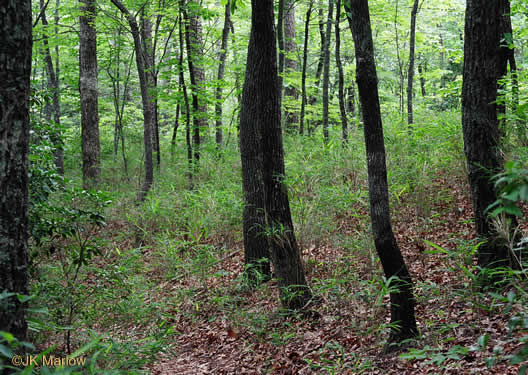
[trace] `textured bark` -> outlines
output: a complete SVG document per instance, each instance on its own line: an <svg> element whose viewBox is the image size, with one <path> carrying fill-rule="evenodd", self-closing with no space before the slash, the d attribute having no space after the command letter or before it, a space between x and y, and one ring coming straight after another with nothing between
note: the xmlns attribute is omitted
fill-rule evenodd
<svg viewBox="0 0 528 375"><path fill-rule="evenodd" d="M507 0L499 0L492 2L481 0L468 0L466 9L463 82L462 93L462 120L464 139L464 148L467 160L469 182L471 187L473 206L477 235L488 242L479 247L478 264L483 267L494 265L504 265L508 258L507 248L497 240L489 218L485 211L489 205L495 202L497 197L491 177L501 170L503 162L499 148L500 142L499 121L497 117L498 106L496 102L498 86L498 81L506 72L508 56L508 47L500 47L503 36L503 18L507 5Z"/></svg>
<svg viewBox="0 0 528 375"><path fill-rule="evenodd" d="M296 58L297 49L295 25L295 4L294 0L287 0L285 4L284 32L285 42L285 73L290 74L298 70L298 66ZM287 130L295 131L297 126L298 120L297 112L294 106L290 105L286 105L285 112L285 125ZM297 88L293 85L286 85L284 88L284 96L291 98L290 101L296 101L298 98L298 93Z"/></svg>
<svg viewBox="0 0 528 375"><path fill-rule="evenodd" d="M60 126L60 111L59 78L55 69L51 55L48 39L47 29L49 24L46 16L44 0L40 0L41 14L41 21L44 28L43 34L44 54L44 59L46 64L48 77L48 87L52 93L53 111L53 120L58 129ZM50 136L56 150L54 153L56 167L59 174L64 175L64 167L63 146L60 131L58 131Z"/></svg>
<svg viewBox="0 0 528 375"><path fill-rule="evenodd" d="M32 45L32 16L30 0L7 0L0 3L0 292L14 293L14 295L2 300L2 308L0 308L0 330L9 332L23 342L27 337L27 324L25 318L25 309L18 299L16 295L28 295L28 183L29 103Z"/></svg>
<svg viewBox="0 0 528 375"><path fill-rule="evenodd" d="M157 101L157 96L156 92L157 88L157 75L155 67L155 50L153 44L152 28L153 28L150 16L146 13L146 9L144 7L140 15L140 28L142 47L144 54L143 58L145 62L145 76L147 83L147 90L149 97L149 101L148 101L152 115L151 136L152 151L156 160L156 164L159 168L161 160L159 138L158 108Z"/></svg>
<svg viewBox="0 0 528 375"><path fill-rule="evenodd" d="M348 139L348 127L346 110L345 103L344 75L340 54L341 45L340 38L340 29L341 7L341 0L337 0L336 5L336 18L335 27L336 49L335 51L336 65L338 69L338 95L341 118L342 132L342 141L344 145Z"/></svg>
<svg viewBox="0 0 528 375"><path fill-rule="evenodd" d="M206 132L208 126L207 121L206 84L205 79L205 71L201 60L203 55L202 28L201 20L199 16L195 14L189 14L184 10L184 15L186 22L186 37L189 71L191 85L193 113L193 146L195 167L198 167L200 156L200 148L201 138ZM191 0L198 4L200 0Z"/></svg>
<svg viewBox="0 0 528 375"><path fill-rule="evenodd" d="M391 323L399 325L398 329L393 328L388 342L398 342L417 336L418 332L416 324L414 310L415 302L412 290L412 280L392 231L389 205L385 150L377 84L377 78L368 4L368 0L352 0L345 2L345 8L355 44L356 64L356 77L361 105L364 117L364 131L366 147L369 189L370 213L375 244L387 280L398 277L391 285L396 287L400 291L390 293L391 307Z"/></svg>
<svg viewBox="0 0 528 375"><path fill-rule="evenodd" d="M309 28L311 16L313 8L313 0L309 2L309 6L306 15L304 31L303 61L302 69L302 73L301 80L302 80L301 87L301 98L302 98L300 115L299 126L299 132L302 136L304 133L304 123L306 106L307 102L306 85L306 76L307 66L308 52L309 32Z"/></svg>
<svg viewBox="0 0 528 375"><path fill-rule="evenodd" d="M151 101L151 97L148 90L148 80L146 70L150 68L148 64L148 59L145 59L146 51L144 51L139 28L136 19L122 3L120 0L111 0L114 5L120 10L127 19L130 27L134 42L137 69L140 82L144 121L144 149L145 155L144 160L145 176L145 180L138 194L137 199L140 202L144 200L153 183L153 164L152 141L152 128L154 119L154 115L152 111Z"/></svg>
<svg viewBox="0 0 528 375"><path fill-rule="evenodd" d="M180 50L178 71L179 69L179 83L183 94L185 110L186 120L186 140L187 152L188 170L189 188L193 188L193 154L191 138L191 112L189 100L187 92L187 87L185 81L183 65L184 67L184 51L185 47L184 40L184 34L182 24L184 22L181 16L179 18L179 44Z"/></svg>
<svg viewBox="0 0 528 375"><path fill-rule="evenodd" d="M409 63L408 70L407 101L408 125L413 124L413 87L414 73L415 51L415 45L416 23L416 19L418 11L419 0L414 0L413 7L411 13L410 36Z"/></svg>
<svg viewBox="0 0 528 375"><path fill-rule="evenodd" d="M302 308L311 297L306 281L293 229L286 185L283 181L284 175L284 158L282 141L280 103L280 89L277 70L275 32L273 22L273 0L252 0L252 22L246 69L246 77L243 92L241 115L241 149L244 191L246 200L246 211L248 207L257 214L255 229L260 246L259 250L263 252L267 251L267 244L271 249L271 256L276 275L279 280L282 302L285 307L293 309ZM246 222L249 217L244 213L244 228L250 228Z"/></svg>
<svg viewBox="0 0 528 375"><path fill-rule="evenodd" d="M330 60L330 46L332 29L333 17L333 12L334 0L329 0L328 20L327 20L324 50L323 78L323 132L325 145L329 140L329 82Z"/></svg>
<svg viewBox="0 0 528 375"><path fill-rule="evenodd" d="M222 121L223 111L222 107L223 103L222 81L223 81L225 74L225 67L229 37L231 12L231 0L228 0L225 6L224 24L222 34L222 38L220 50L218 55L219 63L217 78L218 84L216 91L216 102L215 106L216 122L216 143L218 148L222 147L223 139L223 125Z"/></svg>
<svg viewBox="0 0 528 375"><path fill-rule="evenodd" d="M94 0L81 0L79 61L80 71L80 82L79 87L80 91L81 111L82 147L83 173L83 185L85 189L96 187L100 179L100 150L99 127L98 100L97 51L97 37L95 25L96 9Z"/></svg>

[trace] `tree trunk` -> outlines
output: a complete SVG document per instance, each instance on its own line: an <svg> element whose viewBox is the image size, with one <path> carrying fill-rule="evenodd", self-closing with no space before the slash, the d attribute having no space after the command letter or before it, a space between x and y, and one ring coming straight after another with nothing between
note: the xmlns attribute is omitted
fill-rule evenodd
<svg viewBox="0 0 528 375"><path fill-rule="evenodd" d="M471 189L477 235L486 241L479 249L478 264L483 267L506 265L509 257L508 250L498 239L486 210L488 206L496 201L497 195L491 177L501 171L503 162L499 148L500 140L497 99L498 81L506 72L508 56L508 46L501 47L503 35L502 19L507 7L507 0L499 0L492 2L481 0L468 0L466 9L463 81L462 94L462 120L465 152L468 166L468 176Z"/></svg>
<svg viewBox="0 0 528 375"><path fill-rule="evenodd" d="M217 78L218 84L216 91L216 102L215 106L216 118L216 143L219 150L222 147L223 139L223 123L222 119L223 113L223 97L222 88L225 72L225 67L229 37L231 12L231 0L227 0L225 7L224 26L223 26L221 47L218 55L219 63Z"/></svg>
<svg viewBox="0 0 528 375"><path fill-rule="evenodd" d="M412 290L412 281L392 230L389 205L385 150L377 84L377 78L368 4L368 0L352 0L345 3L345 8L355 44L356 62L356 77L361 105L364 118L364 130L366 146L369 188L370 213L375 244L386 278L391 281L391 286L396 287L397 291L390 293L391 307L391 323L399 327L393 328L388 343L397 343L409 338L417 336L418 332L415 319L414 310L415 302ZM388 350L392 349L387 345Z"/></svg>
<svg viewBox="0 0 528 375"><path fill-rule="evenodd" d="M0 144L0 225L0 291L13 295L3 299L0 314L1 330L11 333L20 341L27 341L27 324L25 318L25 307L16 296L21 295L28 295L28 165L29 139L29 107L32 43L32 13L30 0L15 0L0 3L0 40L2 47L0 53L0 133L2 137Z"/></svg>
<svg viewBox="0 0 528 375"><path fill-rule="evenodd" d="M343 145L347 142L348 138L348 127L346 110L345 105L344 75L343 70L340 54L341 43L340 42L340 29L341 7L341 0L337 0L336 7L336 15L335 30L336 46L335 55L336 61L336 65L338 69L338 92L340 111L341 116L342 134L342 139Z"/></svg>
<svg viewBox="0 0 528 375"><path fill-rule="evenodd" d="M153 163L152 136L153 116L151 103L151 97L148 90L149 86L147 74L147 70L151 68L148 64L148 59L145 60L146 52L143 48L140 32L136 19L121 2L120 0L111 0L114 5L124 14L129 24L134 41L135 54L136 58L136 62L140 84L144 121L144 149L145 155L144 159L145 175L145 180L138 194L137 199L140 202L144 201L148 192L153 184Z"/></svg>
<svg viewBox="0 0 528 375"><path fill-rule="evenodd" d="M243 181L245 193L254 193L258 201L263 203L265 214L259 213L258 226L265 220L265 226L257 227L268 241L262 241L263 236L259 238L262 250L267 250L266 243L271 247L271 256L279 283L283 306L290 309L298 309L303 307L311 297L310 291L307 285L294 232L289 205L287 189L283 181L285 172L281 129L280 92L277 69L273 6L273 0L252 0L252 22L247 61L241 113L241 149L243 165ZM249 192L246 187L251 185L254 190ZM249 149L255 146L256 152ZM251 170L252 165L257 168Z"/></svg>
<svg viewBox="0 0 528 375"><path fill-rule="evenodd" d="M178 71L179 69L179 84L183 93L184 102L186 119L186 140L187 152L188 170L189 188L192 189L193 187L193 154L191 138L191 111L190 106L184 74L184 51L185 47L184 40L184 35L182 23L184 22L183 18L179 15L179 47L180 49Z"/></svg>
<svg viewBox="0 0 528 375"><path fill-rule="evenodd" d="M408 123L410 127L413 123L413 85L414 73L415 51L415 47L416 19L418 11L419 0L414 0L413 7L411 13L410 36L409 62L408 71L407 99Z"/></svg>
<svg viewBox="0 0 528 375"><path fill-rule="evenodd" d="M59 84L59 78L56 73L51 55L48 39L47 31L48 25L45 9L44 10L45 5L44 0L40 0L41 14L41 22L44 27L43 36L44 51L45 55L44 57L47 68L48 78L48 86L52 93L53 109L54 122L57 130L51 135L51 139L56 150L54 154L55 158L55 163L58 173L62 175L64 174L64 163L62 139L60 130L60 107Z"/></svg>
<svg viewBox="0 0 528 375"><path fill-rule="evenodd" d="M195 167L198 168L200 156L200 150L201 138L207 130L207 115L205 71L200 61L203 55L202 46L202 26L200 16L195 14L189 14L184 10L184 16L186 19L186 37L189 71L191 85L193 113L193 141L194 159ZM192 0L198 5L200 0Z"/></svg>
<svg viewBox="0 0 528 375"><path fill-rule="evenodd" d="M426 97L425 79L424 75L425 71L424 65L425 65L423 61L420 61L418 65L419 79L420 79L421 91L422 97Z"/></svg>
<svg viewBox="0 0 528 375"><path fill-rule="evenodd" d="M301 95L302 98L299 125L299 132L302 136L304 133L304 123L306 106L307 102L306 85L306 77L307 65L308 53L309 31L309 26L312 12L313 8L313 0L311 0L307 11L306 16L304 32L303 60L302 72Z"/></svg>
<svg viewBox="0 0 528 375"><path fill-rule="evenodd" d="M324 141L326 145L329 140L329 82L330 60L330 47L332 27L333 19L333 10L334 0L329 0L328 20L327 20L325 40L324 51L323 78L323 129Z"/></svg>
<svg viewBox="0 0 528 375"><path fill-rule="evenodd" d="M100 151L99 128L98 99L97 42L97 37L95 25L96 9L94 0L81 0L80 29L80 47L79 51L80 73L80 82L79 87L80 91L81 111L82 144L83 174L83 185L85 189L97 187L100 179Z"/></svg>
<svg viewBox="0 0 528 375"><path fill-rule="evenodd" d="M159 168L161 159L160 151L158 115L156 94L157 86L157 77L155 65L155 52L153 44L152 28L152 24L149 13L148 15L144 7L140 14L140 28L142 47L144 54L143 58L145 62L145 76L147 83L147 90L149 97L150 112L152 113L152 124L151 129L152 143L152 151L156 159L156 164Z"/></svg>
<svg viewBox="0 0 528 375"><path fill-rule="evenodd" d="M296 58L297 50L295 23L295 2L292 0L287 0L285 6L285 20L284 25L285 47L285 74L291 74L297 71L298 66ZM289 84L284 87L284 96L290 99L286 100L285 111L285 126L287 131L295 131L298 123L298 119L295 102L298 100L298 92L296 86Z"/></svg>
<svg viewBox="0 0 528 375"><path fill-rule="evenodd" d="M285 59L284 28L284 16L285 2L286 0L278 0L277 28L278 57L278 68L279 80L280 94L282 99L283 81L283 76L285 63Z"/></svg>

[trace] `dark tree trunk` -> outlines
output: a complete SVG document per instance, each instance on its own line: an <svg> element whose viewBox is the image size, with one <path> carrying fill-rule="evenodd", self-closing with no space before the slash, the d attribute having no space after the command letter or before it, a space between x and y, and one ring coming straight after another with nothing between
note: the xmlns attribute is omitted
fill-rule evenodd
<svg viewBox="0 0 528 375"><path fill-rule="evenodd" d="M279 284L283 306L290 309L302 308L312 296L307 285L295 236L289 205L287 189L283 181L285 172L281 129L280 92L277 69L273 6L273 0L252 0L252 22L246 69L246 78L243 91L241 115L241 150L243 165L243 181L247 207L249 203L247 197L253 195L253 201L263 204L265 216L260 212L255 226L263 252L267 250L267 244L271 249L271 257ZM259 226L264 218L265 226ZM252 209L259 209L254 204ZM249 149L253 146L256 151ZM248 186L253 190L249 191Z"/></svg>
<svg viewBox="0 0 528 375"><path fill-rule="evenodd" d="M333 12L334 0L329 0L328 20L327 20L324 50L323 78L323 129L324 141L326 145L329 140L329 82L330 60L330 46L332 29L333 17Z"/></svg>
<svg viewBox="0 0 528 375"><path fill-rule="evenodd" d="M487 241L479 249L478 264L482 267L505 265L509 256L507 248L498 239L486 210L488 206L496 201L497 195L491 177L501 170L503 162L499 148L500 140L497 99L498 81L506 72L508 56L508 46L501 47L503 35L502 19L507 7L507 0L500 0L489 2L482 0L467 0L465 27L464 62L462 96L462 120L465 152L468 166L468 176L471 189L477 235Z"/></svg>
<svg viewBox="0 0 528 375"><path fill-rule="evenodd" d="M29 104L32 46L32 13L30 0L15 0L0 3L0 132L2 139L0 145L0 291L15 294L2 300L2 308L0 308L0 330L11 333L20 341L27 341L27 324L25 318L25 308L16 295L28 295L28 184L29 120Z"/></svg>
<svg viewBox="0 0 528 375"><path fill-rule="evenodd" d="M97 37L95 25L96 9L94 0L81 0L80 29L80 47L79 51L80 73L80 82L79 87L80 91L81 111L82 144L83 174L83 185L85 189L96 187L100 179L100 150L99 127L98 100L97 41Z"/></svg>
<svg viewBox="0 0 528 375"><path fill-rule="evenodd" d="M155 65L155 52L153 44L152 29L152 24L151 19L144 7L140 15L140 28L142 47L144 54L143 58L145 62L145 77L147 81L147 91L150 98L149 99L150 112L152 113L152 124L151 128L152 144L152 151L156 159L156 164L159 168L161 160L159 138L159 131L157 97L157 75Z"/></svg>
<svg viewBox="0 0 528 375"><path fill-rule="evenodd" d="M186 39L190 80L191 84L193 113L193 146L195 167L198 168L200 156L200 152L201 136L204 136L208 126L207 121L207 115L205 71L200 61L203 55L202 46L202 26L200 16L195 14L193 9L193 14L189 14L185 10L183 14L186 22ZM199 0L192 1L199 4Z"/></svg>
<svg viewBox="0 0 528 375"><path fill-rule="evenodd" d="M136 62L140 84L144 121L144 149L145 155L144 159L145 175L145 180L138 194L137 199L140 203L144 200L153 183L153 163L152 136L153 116L151 102L151 97L148 89L149 87L148 83L147 70L151 68L148 64L148 59L145 59L146 51L144 51L139 28L136 19L121 2L120 0L111 0L114 5L124 14L129 24L134 41L135 54L136 58Z"/></svg>
<svg viewBox="0 0 528 375"><path fill-rule="evenodd" d="M410 127L413 123L413 85L414 73L415 51L415 43L416 23L416 19L418 11L419 0L414 0L413 7L411 13L410 36L409 63L408 70L407 101L408 120L408 124Z"/></svg>
<svg viewBox="0 0 528 375"><path fill-rule="evenodd" d="M420 79L421 91L422 97L426 97L425 79L424 75L425 71L425 65L423 61L420 61L418 65L419 79Z"/></svg>
<svg viewBox="0 0 528 375"><path fill-rule="evenodd" d="M394 25L394 29L396 49L396 53L398 66L399 82L399 88L398 92L400 112L403 120L404 112L404 98L403 94L404 90L404 71L403 62L400 53L399 31L398 28L398 18L399 0L396 0L395 6Z"/></svg>
<svg viewBox="0 0 528 375"><path fill-rule="evenodd" d="M305 113L307 101L306 86L306 77L307 65L308 53L309 31L309 26L312 12L313 8L313 1L314 0L310 1L306 16L304 32L303 60L302 71L301 96L302 98L299 125L299 132L302 136L304 133L304 127Z"/></svg>
<svg viewBox="0 0 528 375"><path fill-rule="evenodd" d="M48 41L48 35L47 33L48 23L45 10L45 5L44 0L40 0L41 14L41 22L44 27L43 36L44 52L45 56L44 57L47 68L48 80L48 86L52 93L53 109L53 119L57 129L60 129L60 107L59 84L59 78L55 71ZM64 174L64 166L63 147L61 134L59 130L58 130L50 136L56 150L54 154L55 158L55 163L58 173L62 175Z"/></svg>
<svg viewBox="0 0 528 375"><path fill-rule="evenodd" d="M393 328L388 342L398 342L417 336L418 332L416 324L414 310L415 302L412 289L412 281L392 230L389 205L385 150L377 84L377 78L368 4L368 0L352 0L344 3L353 36L355 45L356 61L356 77L361 105L364 117L364 130L366 146L369 188L370 213L375 244L387 280L394 279L392 286L396 287L399 291L390 293L391 307L391 322L399 327Z"/></svg>
<svg viewBox="0 0 528 375"><path fill-rule="evenodd" d="M186 140L187 152L188 170L189 188L192 189L193 187L193 154L191 138L191 111L190 106L184 74L184 51L185 47L184 40L184 35L182 23L184 22L183 18L180 15L179 20L179 47L180 49L178 71L179 69L179 83L183 94L185 110L186 122Z"/></svg>
<svg viewBox="0 0 528 375"><path fill-rule="evenodd" d="M222 83L225 73L225 67L229 37L231 12L231 0L228 0L225 6L224 26L223 26L221 47L218 55L219 63L217 78L218 84L216 91L216 102L215 106L216 118L216 143L219 150L222 147L223 139L223 123L222 119L223 113L223 100Z"/></svg>
<svg viewBox="0 0 528 375"><path fill-rule="evenodd" d="M292 0L287 0L285 6L285 20L284 25L285 47L285 73L290 74L297 71L298 66L296 58L297 49L295 25L295 2ZM290 99L286 100L285 111L285 126L288 131L296 131L298 120L298 118L295 104L289 102L296 102L298 98L298 93L297 88L293 85L289 84L284 87L284 96Z"/></svg>
<svg viewBox="0 0 528 375"><path fill-rule="evenodd" d="M348 138L348 127L346 110L345 105L344 75L343 70L340 54L341 43L340 42L340 29L341 7L341 0L337 0L336 5L336 18L335 27L336 49L335 51L336 65L338 69L338 93L341 118L342 132L342 139L343 145L347 142Z"/></svg>

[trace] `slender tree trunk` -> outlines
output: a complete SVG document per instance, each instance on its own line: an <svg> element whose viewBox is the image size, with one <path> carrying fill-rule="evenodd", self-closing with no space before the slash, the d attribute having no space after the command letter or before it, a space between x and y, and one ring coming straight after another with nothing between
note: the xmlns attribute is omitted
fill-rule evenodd
<svg viewBox="0 0 528 375"><path fill-rule="evenodd" d="M340 54L341 45L340 34L341 3L341 0L337 0L336 5L336 18L335 27L336 49L335 51L336 65L338 69L338 93L341 118L342 132L342 139L343 145L347 142L348 138L348 127L346 110L345 103L344 75Z"/></svg>
<svg viewBox="0 0 528 375"><path fill-rule="evenodd" d="M195 167L198 168L199 164L201 138L207 130L207 114L205 72L201 60L203 55L202 46L202 26L200 16L195 14L189 14L184 10L184 16L186 19L186 31L185 35L186 39L190 80L191 84L193 113L193 146ZM191 0L197 4L199 4L199 0Z"/></svg>
<svg viewBox="0 0 528 375"><path fill-rule="evenodd" d="M400 47L398 25L399 3L400 1L396 0L395 8L394 23L394 27L396 50L398 67L399 81L399 89L398 93L399 101L400 112L403 120L404 112L404 99L403 95L404 89L404 75L403 70L404 72L403 62L400 53Z"/></svg>
<svg viewBox="0 0 528 375"><path fill-rule="evenodd" d="M313 8L313 0L311 0L307 11L306 16L304 32L303 60L301 83L301 95L302 99L301 106L299 126L299 132L302 136L304 133L304 127L305 113L307 101L306 86L306 77L307 65L308 53L309 31L309 26L312 12Z"/></svg>
<svg viewBox="0 0 528 375"><path fill-rule="evenodd" d="M219 63L217 78L218 84L216 91L216 102L215 106L216 118L216 141L218 150L222 147L223 139L223 124L222 120L223 112L222 105L223 107L223 99L222 86L225 73L225 67L229 37L231 12L231 0L227 0L225 7L224 26L223 26L221 47L218 55Z"/></svg>
<svg viewBox="0 0 528 375"><path fill-rule="evenodd" d="M291 74L297 71L298 66L296 58L297 50L295 22L295 0L287 0L285 6L285 20L284 24L285 48L285 74ZM289 84L284 87L284 96L288 98L285 104L285 126L287 130L292 131L296 130L298 119L295 103L298 98L298 92L296 86Z"/></svg>
<svg viewBox="0 0 528 375"><path fill-rule="evenodd" d="M94 0L81 0L80 29L80 47L79 51L80 73L80 84L79 84L81 107L82 147L83 163L83 185L85 189L97 187L100 179L100 151L99 128L98 99L97 47L97 34L95 26L96 9Z"/></svg>
<svg viewBox="0 0 528 375"><path fill-rule="evenodd" d="M51 135L52 141L56 149L54 154L55 158L55 163L58 173L62 175L64 174L64 163L62 139L60 130L60 107L59 84L59 78L56 73L51 55L48 39L47 29L49 24L47 20L46 13L44 9L45 4L44 0L40 0L41 14L41 22L44 27L43 36L44 51L45 55L44 57L47 68L48 78L48 86L52 92L53 110L53 119L57 129L55 133Z"/></svg>
<svg viewBox="0 0 528 375"><path fill-rule="evenodd" d="M392 230L389 205L385 150L377 84L377 78L368 4L368 0L352 0L345 2L345 8L355 44L356 62L356 77L360 100L364 117L364 130L366 147L369 187L370 213L375 244L387 280L391 280L391 286L396 287L398 291L390 293L391 307L391 323L399 327L393 328L388 343L395 343L417 336L418 332L416 324L414 310L415 302L412 290L412 281ZM387 345L386 350L392 349Z"/></svg>
<svg viewBox="0 0 528 375"><path fill-rule="evenodd" d="M410 127L413 123L413 85L414 73L415 51L415 47L416 19L418 11L419 0L414 0L413 7L411 13L410 36L409 64L408 69L407 101L408 123Z"/></svg>
<svg viewBox="0 0 528 375"><path fill-rule="evenodd" d="M140 32L136 19L121 2L120 0L111 0L114 5L120 10L127 19L129 24L134 41L134 45L136 58L136 62L140 84L143 109L144 123L144 149L145 155L144 159L145 175L145 180L138 194L137 199L140 202L144 201L153 183L153 169L152 136L153 116L151 103L151 97L148 90L149 86L147 74L146 70L151 68L148 64L148 59L145 59L146 52L143 48Z"/></svg>
<svg viewBox="0 0 528 375"><path fill-rule="evenodd" d="M473 206L477 235L487 241L479 249L478 264L482 267L508 265L509 255L507 247L499 241L486 210L488 206L496 201L497 195L491 177L502 169L503 161L499 147L500 143L500 136L497 99L498 81L506 72L508 56L508 46L501 47L504 30L502 20L507 8L507 0L499 0L492 2L481 0L468 0L466 7L463 81L462 94L462 120L464 139L464 147L467 160L469 182L471 187Z"/></svg>
<svg viewBox="0 0 528 375"><path fill-rule="evenodd" d="M244 190L246 199L246 208L249 204L247 197L253 193L255 198L263 203L265 214L258 213L258 217L265 220L259 243L269 244L275 271L279 281L282 302L285 307L291 309L298 309L303 307L311 297L306 281L297 244L295 239L288 198L287 189L283 181L285 172L281 130L280 89L277 69L273 6L273 0L252 0L252 22L241 113L241 148ZM256 152L250 150L251 145L255 147ZM262 250L267 250L267 246L261 246ZM258 170L248 169L256 166ZM269 241L261 241L264 237ZM248 186L255 190L249 191Z"/></svg>
<svg viewBox="0 0 528 375"><path fill-rule="evenodd" d="M29 105L32 50L32 13L30 0L15 0L0 3L0 42L2 46L0 54L0 132L2 139L0 143L0 205L0 292L14 295L3 298L0 313L1 330L12 334L20 341L27 341L27 325L25 317L25 307L17 296L28 296L28 163L29 141Z"/></svg>
<svg viewBox="0 0 528 375"><path fill-rule="evenodd" d="M351 114L353 124L358 124L358 122L356 116L356 96L354 84L355 83L351 82L348 87L346 91L347 91L347 112Z"/></svg>
<svg viewBox="0 0 528 375"><path fill-rule="evenodd" d="M185 47L184 40L184 35L182 23L185 21L180 15L179 20L179 39L180 49L178 71L179 69L179 83L183 94L185 110L186 122L186 143L187 149L188 171L189 188L192 189L193 187L193 152L191 138L191 111L190 106L184 74L184 51Z"/></svg>
<svg viewBox="0 0 528 375"><path fill-rule="evenodd" d="M418 65L418 69L420 82L422 98L426 96L425 79L424 75L425 71L424 66L424 62L422 61L420 61Z"/></svg>
<svg viewBox="0 0 528 375"><path fill-rule="evenodd" d="M151 129L152 141L152 151L156 159L156 164L158 168L161 162L159 138L159 134L158 113L156 96L157 98L157 75L155 71L155 52L153 44L152 25L150 15L146 13L146 9L144 7L140 15L140 28L142 47L144 54L143 58L145 62L145 77L147 81L147 90L149 97L150 112L152 113L152 125Z"/></svg>
<svg viewBox="0 0 528 375"><path fill-rule="evenodd" d="M279 84L281 97L282 99L283 83L283 75L285 68L285 58L284 27L284 18L285 2L286 0L278 0L277 30L277 34L278 52L278 64Z"/></svg>
<svg viewBox="0 0 528 375"><path fill-rule="evenodd" d="M333 17L333 12L334 0L329 0L328 21L327 19L324 53L323 80L323 132L325 145L329 142L329 82L330 60L330 46L332 29Z"/></svg>

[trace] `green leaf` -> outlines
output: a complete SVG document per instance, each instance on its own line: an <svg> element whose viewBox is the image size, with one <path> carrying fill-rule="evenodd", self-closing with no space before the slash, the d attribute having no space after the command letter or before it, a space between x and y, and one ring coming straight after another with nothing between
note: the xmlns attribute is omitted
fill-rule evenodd
<svg viewBox="0 0 528 375"><path fill-rule="evenodd" d="M485 333L487 334L482 335L478 338L477 342L480 347L485 348L487 346L489 339L489 334Z"/></svg>

